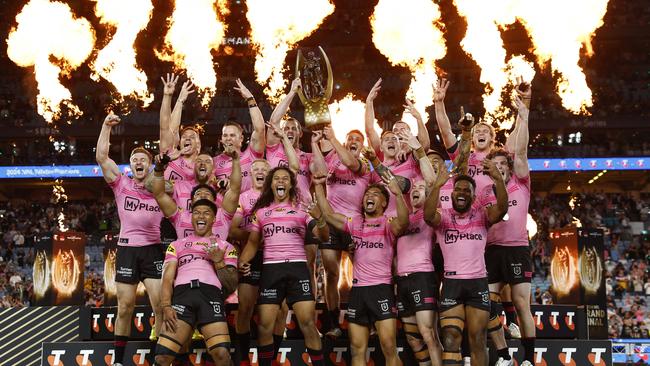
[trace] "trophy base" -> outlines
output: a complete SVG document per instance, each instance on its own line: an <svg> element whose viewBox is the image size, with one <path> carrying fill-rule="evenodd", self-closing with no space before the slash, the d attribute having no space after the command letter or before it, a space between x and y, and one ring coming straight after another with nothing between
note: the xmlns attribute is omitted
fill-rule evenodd
<svg viewBox="0 0 650 366"><path fill-rule="evenodd" d="M321 123L310 124L305 126L308 130L313 131L319 131L324 129L325 127L330 126L331 126L331 122L319 122Z"/></svg>

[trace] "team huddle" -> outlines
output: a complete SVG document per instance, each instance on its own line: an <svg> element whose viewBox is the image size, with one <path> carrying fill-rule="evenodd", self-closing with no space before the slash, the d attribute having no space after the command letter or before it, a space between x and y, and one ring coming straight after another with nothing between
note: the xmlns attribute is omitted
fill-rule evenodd
<svg viewBox="0 0 650 366"><path fill-rule="evenodd" d="M399 121L379 135L375 130L374 101L381 88L381 79L373 86L366 100L365 133L353 129L339 142L330 126L311 133L311 153L299 149L303 130L298 120L287 116L288 108L302 84L298 78L266 122L251 92L238 80L235 88L249 107L253 131L244 150L244 130L237 122L224 123L221 137L222 153L216 156L201 149L200 132L196 127L181 127L182 108L194 88L190 82L183 83L172 107L178 76L166 75L160 114L160 152L154 156L144 148L135 148L130 155L131 177L124 175L109 156L111 128L121 121L114 113L105 117L95 154L106 181L114 192L121 224L116 261L118 312L115 324L115 365L122 365L139 281L144 283L155 314L155 365L166 366L177 360L186 363L190 340L201 336L215 365L231 365L230 348L232 336L246 366L250 364L251 320L257 311L257 359L260 366L272 365L283 339L287 310L293 309L312 365L324 365L321 335L316 326L315 263L319 249L325 271L324 292L327 311L322 330L329 339L341 336L338 281L342 251L347 252L353 263L353 281L346 310L352 365L365 365L370 334L376 332L387 365L402 365L397 353L397 317L401 320L410 347L419 365L463 365L464 355L471 358L471 365L487 365L487 333L498 354L497 366L513 365L496 308L502 288L507 285L517 312L525 354L522 366L533 365L535 330L530 308L532 266L529 252L526 222L530 192L530 177L527 158L530 85L520 82L512 101L517 114L515 126L502 147L496 149L494 128L461 112L459 138L454 133L443 103L449 82L443 79L434 87L435 114L441 137L452 163L446 166L443 153L430 149L429 135L422 117L407 98L405 107L419 125L415 136L407 123ZM224 304L236 293L238 308L234 335L229 334ZM165 248L161 244L161 222L166 218L173 225L178 239Z"/></svg>

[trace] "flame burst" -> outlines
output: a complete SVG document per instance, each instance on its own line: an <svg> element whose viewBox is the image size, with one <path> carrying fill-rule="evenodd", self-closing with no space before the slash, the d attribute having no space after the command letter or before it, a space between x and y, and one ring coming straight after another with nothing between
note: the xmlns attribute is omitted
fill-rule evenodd
<svg viewBox="0 0 650 366"><path fill-rule="evenodd" d="M370 19L373 33L372 38L374 45L394 65L406 66L410 69L412 76L407 96L414 101L416 107L426 121L428 117L424 109L432 104L433 92L433 86L437 79L435 62L446 55L446 48L440 23L441 12L438 5L430 0L409 0L397 2L392 0L379 0ZM417 125L414 118L405 113L402 118L410 126L413 133L417 133Z"/></svg>
<svg viewBox="0 0 650 366"><path fill-rule="evenodd" d="M173 13L169 20L170 26L169 30L165 37L165 44L162 52L156 52L159 59L166 61L172 61L178 69L186 69L188 77L197 88L202 95L201 102L204 107L208 105L216 90L217 77L214 68L214 64L211 51L217 50L225 37L226 25L221 21L218 14L222 17L228 13L227 2L218 0L218 13L214 0L203 0L187 1L177 0Z"/></svg>
<svg viewBox="0 0 650 366"><path fill-rule="evenodd" d="M101 77L113 84L120 96L131 96L143 101L145 106L154 101L147 88L147 76L136 64L136 52L134 45L138 33L146 27L152 15L153 5L151 0L96 0L95 14L100 18L101 23L112 27L116 30L111 40L98 54L96 59L91 66L94 72L92 78L97 81Z"/></svg>
<svg viewBox="0 0 650 366"><path fill-rule="evenodd" d="M329 107L332 123L332 128L338 140L344 143L347 133L353 130L360 130L367 141L367 137L365 133L365 103L355 99L354 94L348 94L344 99L331 103ZM379 135L382 131L375 122L374 127Z"/></svg>
<svg viewBox="0 0 650 366"><path fill-rule="evenodd" d="M263 91L271 101L275 103L279 102L285 86L285 81L282 74L284 69L283 65L288 51L294 47L296 43L308 36L321 24L324 19L334 11L334 5L328 0L279 0L275 1L261 0L247 0L247 18L251 27L251 40L257 47L255 66L256 78L258 83L267 85Z"/></svg>
<svg viewBox="0 0 650 366"><path fill-rule="evenodd" d="M604 24L604 18L609 0L574 0L570 1L556 0L541 2L520 1L519 18L531 36L538 65L542 68L550 63L551 68L558 76L556 90L561 99L564 108L575 114L589 114L587 109L593 105L592 94L586 82L586 77L580 65L581 51L584 45L586 57L590 57L594 54L591 42L596 30ZM579 18L574 16L580 14Z"/></svg>
<svg viewBox="0 0 650 366"><path fill-rule="evenodd" d="M34 66L34 72L39 92L37 99L37 111L46 121L50 122L61 117L62 106L66 107L71 117L79 117L82 113L79 108L73 104L70 91L59 82L59 75L68 75L85 61L92 51L95 40L95 35L89 22L83 18L76 18L67 4L45 0L32 0L24 6L21 12L16 16L17 28L12 28L7 40L8 47L7 52L10 59L19 66L24 67Z"/></svg>
<svg viewBox="0 0 650 366"><path fill-rule="evenodd" d="M527 82L531 82L535 74L533 65L521 56L517 56L506 61L507 56L501 36L500 30L516 21L517 4L515 0L495 2L488 2L472 0L455 0L454 2L461 16L465 17L467 22L467 28L465 36L461 43L463 49L481 68L480 81L484 84L483 103L485 111L484 120L489 123L497 122L500 129L510 129L514 121L514 117L510 115L510 107L503 104L502 95L508 84L515 84L517 76L521 76Z"/></svg>
<svg viewBox="0 0 650 366"><path fill-rule="evenodd" d="M58 294L65 296L71 296L77 287L80 279L80 265L74 255L74 251L70 250L65 251L59 250L52 263L51 276L52 274L52 285L58 290Z"/></svg>

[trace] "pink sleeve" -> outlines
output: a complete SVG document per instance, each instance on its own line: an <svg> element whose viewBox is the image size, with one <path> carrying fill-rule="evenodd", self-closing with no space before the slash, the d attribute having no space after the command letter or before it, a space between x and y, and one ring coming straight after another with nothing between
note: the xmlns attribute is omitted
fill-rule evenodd
<svg viewBox="0 0 650 366"><path fill-rule="evenodd" d="M249 144L245 152L246 154L250 154L253 159L258 159L263 158L264 152L265 151L259 152L258 152L253 149L251 144Z"/></svg>
<svg viewBox="0 0 650 366"><path fill-rule="evenodd" d="M516 176L516 174L513 175L516 180L517 178L517 182L523 186L526 187L529 192L530 192L530 172L529 174L522 178Z"/></svg>
<svg viewBox="0 0 650 366"><path fill-rule="evenodd" d="M237 267L238 261L238 253L235 247L229 243L224 241L225 247L224 261L226 265Z"/></svg>
<svg viewBox="0 0 650 366"><path fill-rule="evenodd" d="M175 224L180 220L181 210L180 208L177 208L176 212L168 218L173 225L177 225Z"/></svg>
<svg viewBox="0 0 650 366"><path fill-rule="evenodd" d="M385 226L385 235L388 237L391 244L394 243L396 238L393 232L392 231L390 223L393 219L397 219L395 218L394 217L389 220L386 221Z"/></svg>
<svg viewBox="0 0 650 366"><path fill-rule="evenodd" d="M358 221L359 220L355 217L346 217L346 221L344 225L343 231L347 233L352 234L355 226L357 225Z"/></svg>
<svg viewBox="0 0 650 366"><path fill-rule="evenodd" d="M250 229L253 232L261 232L261 226L259 220L257 219L257 215L259 211L259 210L253 214L251 218Z"/></svg>
<svg viewBox="0 0 650 366"><path fill-rule="evenodd" d="M125 179L129 179L125 177L124 176L124 175L120 173L114 181L110 183L108 183L109 187L115 192L122 188L125 182Z"/></svg>

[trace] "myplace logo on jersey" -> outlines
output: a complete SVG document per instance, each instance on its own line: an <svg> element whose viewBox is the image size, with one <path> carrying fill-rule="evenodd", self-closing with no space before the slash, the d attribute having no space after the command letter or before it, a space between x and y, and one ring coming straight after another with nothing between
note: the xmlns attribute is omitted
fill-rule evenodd
<svg viewBox="0 0 650 366"><path fill-rule="evenodd" d="M159 212L160 210L159 206L150 205L146 203L142 202L137 198L128 196L125 197L124 208L126 211L136 211L140 210L151 211Z"/></svg>
<svg viewBox="0 0 650 366"><path fill-rule="evenodd" d="M264 237L267 238L279 233L288 234L302 234L302 228L298 227L287 227L283 225L276 225L271 223L263 225L263 229Z"/></svg>
<svg viewBox="0 0 650 366"><path fill-rule="evenodd" d="M470 175L472 177L482 173L482 169L479 167L475 165L469 165L468 168L468 175Z"/></svg>
<svg viewBox="0 0 650 366"><path fill-rule="evenodd" d="M327 180L327 184L330 185L338 184L341 185L345 185L356 186L357 182L355 179L346 179L338 177L334 175L330 175Z"/></svg>
<svg viewBox="0 0 650 366"><path fill-rule="evenodd" d="M451 244L455 243L459 240L483 240L482 234L470 233L462 233L455 229L447 229L444 236L445 240L445 244Z"/></svg>
<svg viewBox="0 0 650 366"><path fill-rule="evenodd" d="M355 249L382 249L384 246L383 242L375 242L364 240L360 237L354 235L353 240L355 244Z"/></svg>

